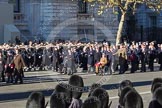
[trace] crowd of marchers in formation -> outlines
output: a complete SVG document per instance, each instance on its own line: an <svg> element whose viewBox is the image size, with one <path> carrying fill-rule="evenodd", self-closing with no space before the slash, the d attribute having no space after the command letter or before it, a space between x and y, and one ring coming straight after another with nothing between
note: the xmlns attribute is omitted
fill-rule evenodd
<svg viewBox="0 0 162 108"><path fill-rule="evenodd" d="M55 87L54 91L51 96L49 102L47 102L46 103L44 94L40 92L32 92L28 98L26 105L26 108L45 108L50 105L50 108L114 108L110 105L112 105L113 101L111 101L108 93L101 85L96 83L92 84L89 88L87 99L86 98L83 102L81 98L83 92L80 90L84 88L84 83L82 77L81 77L77 75L72 75L69 79L68 83L60 83ZM148 107L144 106L142 97L134 87L132 82L129 80L123 80L119 85L118 91L119 101L118 99L119 104L115 107L118 108L162 108L162 78L155 78L152 82L151 91L152 95L152 99Z"/></svg>
<svg viewBox="0 0 162 108"><path fill-rule="evenodd" d="M162 44L157 44L154 42L149 43L147 42L138 43L132 42L129 46L128 44L112 45L106 42L100 43L79 43L65 42L67 43L57 42L52 43L46 42L40 42L38 43L30 41L24 44L24 43L16 45L5 44L0 46L1 51L0 52L0 69L2 82L6 80L7 83L12 83L14 79L16 84L18 79L20 79L20 83L24 83L23 82L24 71L39 70L52 70L59 73L64 74L72 75L73 73L77 72L78 68L82 68L83 72L94 73L97 75L107 75L119 71L119 74L122 74L130 70L131 74L138 70L142 72L146 72L147 70L154 71L154 64L156 60L160 65L158 70L162 70ZM22 67L26 67L25 69ZM16 56L19 55L19 57Z"/></svg>

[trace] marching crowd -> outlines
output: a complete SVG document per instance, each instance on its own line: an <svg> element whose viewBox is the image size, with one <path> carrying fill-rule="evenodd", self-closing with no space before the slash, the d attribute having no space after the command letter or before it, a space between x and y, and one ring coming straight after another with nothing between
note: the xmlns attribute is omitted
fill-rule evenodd
<svg viewBox="0 0 162 108"><path fill-rule="evenodd" d="M92 73L96 73L96 75L102 75L111 74L118 70L119 70L119 74L122 74L130 68L130 72L133 73L139 70L142 72L147 72L147 64L150 71L154 71L154 61L156 60L160 65L158 70L162 70L162 44L156 44L156 42L150 42L152 43L144 42L139 42L137 43L133 42L129 44L112 45L106 42L100 43L84 43L76 42L78 43L68 42L56 42L52 43L44 42L34 42L30 41L25 43L16 43L15 45L11 44L5 44L0 46L1 51L0 52L0 70L1 74L0 77L3 82L5 81L8 83L17 83L20 78L20 83L24 83L23 82L24 71L39 70L51 70L65 74L71 75L76 72L78 67L82 68L84 72Z"/></svg>
<svg viewBox="0 0 162 108"><path fill-rule="evenodd" d="M50 97L50 101L46 103L44 94L40 92L32 92L28 98L26 105L26 108L46 108L49 103L50 108L115 108L113 107L112 106L113 101L108 100L110 99L108 92L99 84L97 83L92 84L92 86L88 88L89 92L87 97L83 102L81 98L83 92L85 92L84 82L82 78L83 77L81 77L77 75L73 75L69 78L68 83L60 83L55 87L54 91ZM116 108L162 108L162 78L155 78L152 82L151 91L152 95L152 99L150 103L149 101L149 106L144 106L143 99L136 89L134 88L133 83L129 80L124 80L119 84L118 93L119 99Z"/></svg>

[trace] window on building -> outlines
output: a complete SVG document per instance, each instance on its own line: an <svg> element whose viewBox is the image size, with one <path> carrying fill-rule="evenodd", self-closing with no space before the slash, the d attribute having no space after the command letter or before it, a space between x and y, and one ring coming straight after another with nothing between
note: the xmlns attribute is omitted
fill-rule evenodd
<svg viewBox="0 0 162 108"><path fill-rule="evenodd" d="M150 27L156 27L157 25L157 17L155 16L150 16Z"/></svg>
<svg viewBox="0 0 162 108"><path fill-rule="evenodd" d="M84 1L86 0L78 0L79 13L87 13L87 2Z"/></svg>
<svg viewBox="0 0 162 108"><path fill-rule="evenodd" d="M150 41L157 40L158 40L157 33L157 17L155 16L150 16L150 26L149 33L150 31L149 35L150 33L149 39Z"/></svg>
<svg viewBox="0 0 162 108"><path fill-rule="evenodd" d="M13 4L14 6L14 12L20 12L20 0L9 0L8 2Z"/></svg>

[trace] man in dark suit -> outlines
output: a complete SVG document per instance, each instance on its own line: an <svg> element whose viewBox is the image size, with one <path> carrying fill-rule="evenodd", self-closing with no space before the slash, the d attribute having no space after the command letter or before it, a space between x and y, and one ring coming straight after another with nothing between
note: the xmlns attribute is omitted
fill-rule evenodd
<svg viewBox="0 0 162 108"><path fill-rule="evenodd" d="M17 49L15 49L15 55L13 60L12 63L14 63L15 67L15 77L16 75L15 79L15 83L19 82L17 81L20 80L20 84L24 83L23 82L22 76L23 72L23 67L25 67L26 66L22 57L20 53L19 55L19 50Z"/></svg>
<svg viewBox="0 0 162 108"><path fill-rule="evenodd" d="M88 65L87 63L88 67L88 72L91 72L93 70L94 62L94 52L92 48L90 47L89 51L88 52Z"/></svg>
<svg viewBox="0 0 162 108"><path fill-rule="evenodd" d="M58 65L57 65L59 53L58 54L58 50L55 46L55 48L53 48L52 58L53 70L54 71L58 71Z"/></svg>

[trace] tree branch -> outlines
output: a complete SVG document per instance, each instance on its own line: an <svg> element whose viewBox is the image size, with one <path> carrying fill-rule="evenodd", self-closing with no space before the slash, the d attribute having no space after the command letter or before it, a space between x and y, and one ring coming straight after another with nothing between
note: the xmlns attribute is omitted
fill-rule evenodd
<svg viewBox="0 0 162 108"><path fill-rule="evenodd" d="M122 13L124 13L126 11L122 5L121 0L116 1L118 2L118 5Z"/></svg>
<svg viewBox="0 0 162 108"><path fill-rule="evenodd" d="M125 13L126 11L122 5L118 5L122 13Z"/></svg>

